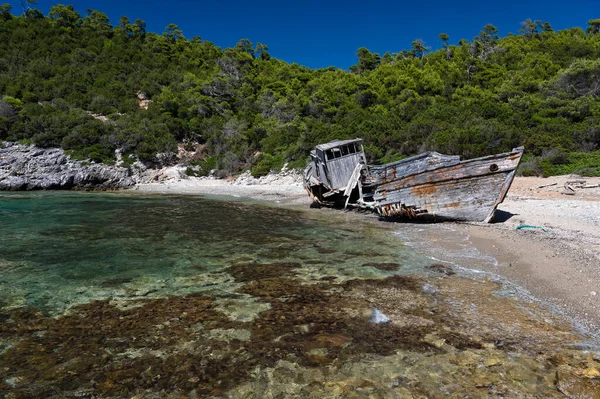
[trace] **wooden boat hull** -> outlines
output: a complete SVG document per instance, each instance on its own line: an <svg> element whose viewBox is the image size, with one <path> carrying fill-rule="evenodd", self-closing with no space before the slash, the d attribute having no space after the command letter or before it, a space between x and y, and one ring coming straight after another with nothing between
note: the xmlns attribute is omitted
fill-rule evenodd
<svg viewBox="0 0 600 399"><path fill-rule="evenodd" d="M383 216L424 217L469 221L491 222L497 207L504 199L513 180L524 149L518 148L510 152L465 161L447 162L441 166L435 162L430 162L429 166L408 175L401 174L391 169L399 167L393 165L380 167L378 175L373 183L372 207Z"/></svg>
<svg viewBox="0 0 600 399"><path fill-rule="evenodd" d="M314 172L319 166L317 159L305 169L305 187L310 197L317 203L338 206L348 206L373 210L385 217L431 218L438 220L449 219L466 221L491 222L497 207L504 199L513 180L523 153L523 148L519 147L510 152L462 161L458 156L449 156L433 152L425 153L393 163L374 167L369 170L363 163L356 163L356 169L347 180L346 187L331 187ZM327 178L327 173L331 170L338 174L341 172L326 164L320 176Z"/></svg>

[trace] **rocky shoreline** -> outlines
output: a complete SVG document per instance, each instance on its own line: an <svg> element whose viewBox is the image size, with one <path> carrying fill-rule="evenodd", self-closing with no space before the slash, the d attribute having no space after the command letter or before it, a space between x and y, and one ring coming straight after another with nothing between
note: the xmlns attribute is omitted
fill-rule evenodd
<svg viewBox="0 0 600 399"><path fill-rule="evenodd" d="M0 191L59 190L101 190L138 189L153 191L145 185L167 185L185 182L192 184L213 184L245 186L302 186L302 174L295 170L285 170L257 178L253 177L249 172L245 172L234 179L217 179L213 177L191 177L186 175L186 167L178 165L159 168L150 168L138 161L126 169L118 164L110 165L74 160L60 148L45 148L8 142L0 143Z"/></svg>
<svg viewBox="0 0 600 399"><path fill-rule="evenodd" d="M41 148L31 145L24 145L11 142L0 144L0 191L46 190L51 189L119 189L130 188L136 184L136 177L131 168L126 168L101 164L87 163L71 159L61 148Z"/></svg>

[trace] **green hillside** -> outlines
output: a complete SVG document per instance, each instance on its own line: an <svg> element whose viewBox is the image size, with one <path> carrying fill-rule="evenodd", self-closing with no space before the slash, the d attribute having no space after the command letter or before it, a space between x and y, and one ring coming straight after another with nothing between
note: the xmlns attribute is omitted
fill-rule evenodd
<svg viewBox="0 0 600 399"><path fill-rule="evenodd" d="M525 174L580 173L600 175L600 20L589 20L587 32L578 27L555 32L547 22L525 21L519 34L499 38L495 27L487 24L474 39L455 41L440 33L445 48L430 53L424 43L415 40L411 49L381 56L361 47L357 52L357 64L349 71L333 68L315 70L271 58L266 45L242 39L234 48L222 49L199 37L186 38L176 24L168 25L162 34L146 32L144 21L123 18L113 27L104 13L92 10L81 17L71 6L56 5L47 16L34 9L22 16L13 15L8 4L0 6L0 140L25 141L41 146L61 146L78 157L112 163L116 149L149 162L167 161L180 143L200 150L195 163L202 173L216 167L223 176L250 167L256 175L281 167L286 161L297 168L304 165L309 151L315 144L333 139L363 137L372 163L387 162L428 149L471 157L506 151L523 144L530 159L525 164ZM139 106L144 94L149 101L147 109Z"/></svg>

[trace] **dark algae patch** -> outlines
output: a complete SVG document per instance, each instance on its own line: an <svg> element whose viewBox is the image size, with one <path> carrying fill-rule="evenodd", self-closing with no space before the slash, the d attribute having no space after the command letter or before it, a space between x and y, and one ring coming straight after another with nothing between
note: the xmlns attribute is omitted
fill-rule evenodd
<svg viewBox="0 0 600 399"><path fill-rule="evenodd" d="M397 263L380 263L368 262L370 263L365 263L361 266L369 267L373 267L379 270L386 271L396 271L400 269L401 265Z"/></svg>
<svg viewBox="0 0 600 399"><path fill-rule="evenodd" d="M533 305L527 309L516 306L513 299L493 297L497 284L454 278L426 280L415 277L400 276L371 280L351 280L341 284L326 282L311 285L289 276L289 267L257 268L255 276L235 271L251 265L238 265L230 270L243 283L238 292L256 297L271 306L250 323L233 321L216 309L213 299L202 294L138 300L120 308L107 299L73 307L68 315L53 318L31 309L23 308L4 313L0 331L0 339L16 342L0 356L0 395L15 398L79 397L156 397L151 395L218 397L262 397L260 392L275 394L287 384L299 391L282 397L315 394L342 398L352 391L359 397L377 393L439 397L441 392L470 393L471 397L481 397L522 394L526 397L571 397L573 392L586 392L596 399L600 381L598 357L568 348L583 338L557 319L548 324L547 314ZM370 321L374 308L389 316L389 321L379 324ZM445 377L434 381L427 376L440 371ZM383 374L363 373L367 365ZM477 316L468 313L472 305L479 307ZM436 291L423 290L424 284L435 285ZM264 278L259 273L271 270Z"/></svg>
<svg viewBox="0 0 600 399"><path fill-rule="evenodd" d="M462 268L452 269L408 250L388 228L369 223L357 224L331 213L325 223L296 211L181 197L137 197L74 193L26 193L27 199L0 198L0 398L27 398L465 398L599 398L600 360L594 341L545 308L503 294L503 284L471 279Z"/></svg>
<svg viewBox="0 0 600 399"><path fill-rule="evenodd" d="M232 275L237 281L244 282L255 280L258 275L261 279L285 275L291 275L295 269L301 268L301 263L289 263L270 263L266 264L256 263L237 263L224 270Z"/></svg>

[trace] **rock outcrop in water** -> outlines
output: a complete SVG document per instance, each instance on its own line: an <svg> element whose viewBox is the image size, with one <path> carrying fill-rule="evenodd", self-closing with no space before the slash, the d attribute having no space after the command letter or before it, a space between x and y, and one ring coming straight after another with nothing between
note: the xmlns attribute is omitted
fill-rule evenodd
<svg viewBox="0 0 600 399"><path fill-rule="evenodd" d="M22 145L14 143L0 143L0 191L59 189L114 189L129 188L135 184L135 179L132 175L131 169L100 164L87 164L72 159L60 148L50 148L46 149L33 146Z"/></svg>

